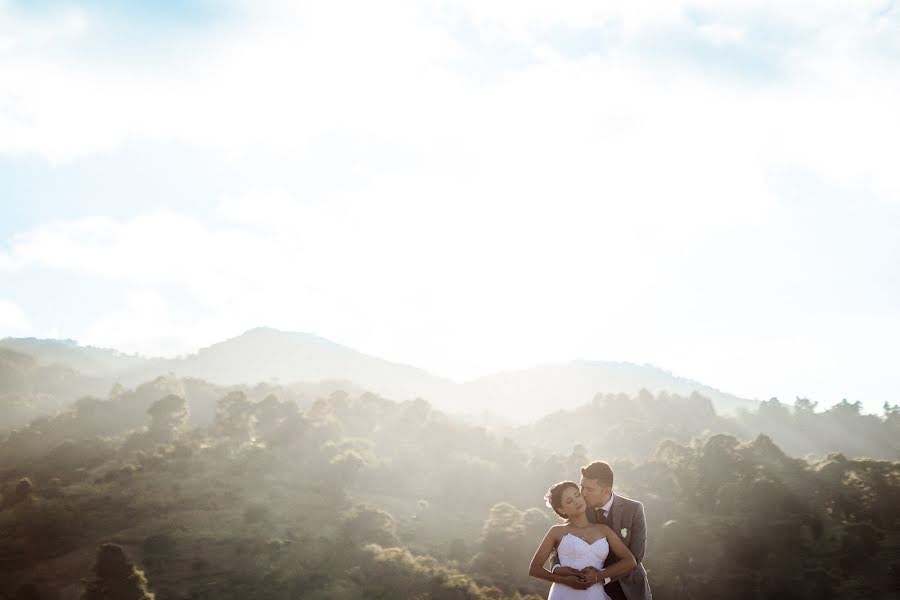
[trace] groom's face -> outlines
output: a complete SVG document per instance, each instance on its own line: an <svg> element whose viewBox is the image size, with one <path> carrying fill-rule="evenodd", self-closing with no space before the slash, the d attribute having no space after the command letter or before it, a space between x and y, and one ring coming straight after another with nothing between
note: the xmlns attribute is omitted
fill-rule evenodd
<svg viewBox="0 0 900 600"><path fill-rule="evenodd" d="M589 478L582 476L580 483L582 495L584 499L590 507L595 508L601 507L608 501L611 494L611 486L602 486L598 480Z"/></svg>

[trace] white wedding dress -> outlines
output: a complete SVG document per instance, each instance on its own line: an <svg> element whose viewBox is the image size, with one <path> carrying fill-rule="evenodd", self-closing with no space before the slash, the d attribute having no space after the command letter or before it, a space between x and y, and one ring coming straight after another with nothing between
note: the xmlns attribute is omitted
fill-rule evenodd
<svg viewBox="0 0 900 600"><path fill-rule="evenodd" d="M560 565L577 569L582 569L591 566L601 570L609 553L609 546L606 538L600 539L591 544L572 534L566 534L561 540L557 548ZM596 584L585 590L577 590L563 584L553 583L547 600L610 600L602 584Z"/></svg>

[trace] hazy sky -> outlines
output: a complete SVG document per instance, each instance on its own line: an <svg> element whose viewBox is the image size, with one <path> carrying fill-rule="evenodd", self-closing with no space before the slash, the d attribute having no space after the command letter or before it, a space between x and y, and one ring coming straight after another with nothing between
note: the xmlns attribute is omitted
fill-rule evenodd
<svg viewBox="0 0 900 600"><path fill-rule="evenodd" d="M186 353L259 325L314 333L372 354L461 380L498 370L580 358L650 363L740 396L792 400L802 394L828 406L841 399L861 400L869 411L900 398L900 9L894 1L500 1L478 0L350 2L211 1L0 1L0 336L62 337L154 356Z"/></svg>

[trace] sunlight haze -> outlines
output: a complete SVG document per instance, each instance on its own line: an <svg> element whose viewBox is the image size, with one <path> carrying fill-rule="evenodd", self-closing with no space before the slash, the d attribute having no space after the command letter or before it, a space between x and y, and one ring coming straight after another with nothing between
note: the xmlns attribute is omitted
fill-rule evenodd
<svg viewBox="0 0 900 600"><path fill-rule="evenodd" d="M896 339L900 338L900 117L900 16L892 2L475 2L470 0L365 2L199 1L182 3L0 2L0 337L56 338L155 357L183 356L261 326L317 335L360 352L462 382L490 374L582 359L648 364L744 399L809 397L825 409L845 398L876 414L900 392Z"/></svg>

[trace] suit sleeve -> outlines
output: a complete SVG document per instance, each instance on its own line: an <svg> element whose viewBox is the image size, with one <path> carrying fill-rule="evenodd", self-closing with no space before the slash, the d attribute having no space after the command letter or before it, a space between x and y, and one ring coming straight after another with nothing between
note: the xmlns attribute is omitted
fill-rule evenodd
<svg viewBox="0 0 900 600"><path fill-rule="evenodd" d="M632 529L630 533L631 540L629 546L630 550L634 556L638 564L642 563L645 553L647 537L646 532L646 522L643 504L637 503L636 510L632 522Z"/></svg>

